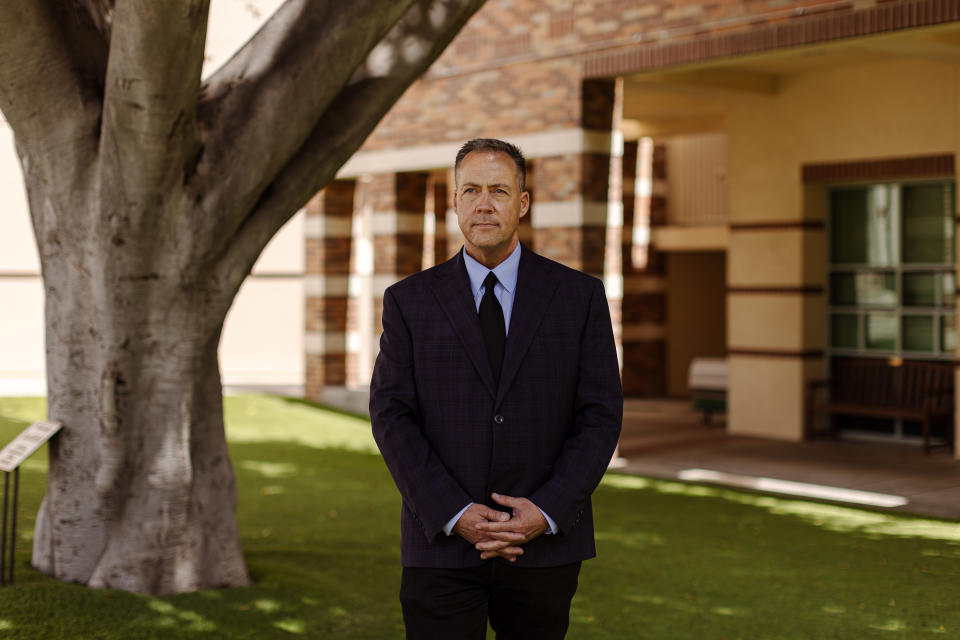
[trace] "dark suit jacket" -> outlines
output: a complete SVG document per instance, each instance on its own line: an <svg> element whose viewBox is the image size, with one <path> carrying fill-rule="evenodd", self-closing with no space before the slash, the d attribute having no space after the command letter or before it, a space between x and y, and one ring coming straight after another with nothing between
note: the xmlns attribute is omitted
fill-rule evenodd
<svg viewBox="0 0 960 640"><path fill-rule="evenodd" d="M495 389L462 252L443 264L404 279L386 290L383 305L383 334L371 384L370 409L374 436L402 496L401 559L405 567L461 568L481 565L480 553L458 535L445 536L441 528L470 501L505 510L491 501L491 492L528 498L558 523L559 534L539 536L525 546L516 566L549 567L583 560L595 555L590 497L609 463L619 436L622 417L622 392L607 300L601 281L540 256L522 246L516 291L499 385Z"/></svg>

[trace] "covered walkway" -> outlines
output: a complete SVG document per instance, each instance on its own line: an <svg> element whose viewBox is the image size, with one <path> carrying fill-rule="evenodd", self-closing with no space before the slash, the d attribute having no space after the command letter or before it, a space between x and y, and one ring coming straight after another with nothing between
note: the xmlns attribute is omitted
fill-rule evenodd
<svg viewBox="0 0 960 640"><path fill-rule="evenodd" d="M723 416L715 416L714 425L703 425L700 414L692 412L687 401L627 399L620 450L620 471L645 476L729 485L804 497L955 519L960 519L960 462L945 448L936 449L924 457L919 446L893 443L821 440L805 442L788 442L729 435L724 431Z"/></svg>

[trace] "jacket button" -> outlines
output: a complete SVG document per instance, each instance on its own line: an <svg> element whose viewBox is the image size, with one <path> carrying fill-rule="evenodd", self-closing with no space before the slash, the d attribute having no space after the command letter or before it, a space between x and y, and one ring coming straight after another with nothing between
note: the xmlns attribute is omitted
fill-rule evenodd
<svg viewBox="0 0 960 640"><path fill-rule="evenodd" d="M502 415L498 414L494 416L494 422L497 424L501 424L504 422L504 418Z"/></svg>

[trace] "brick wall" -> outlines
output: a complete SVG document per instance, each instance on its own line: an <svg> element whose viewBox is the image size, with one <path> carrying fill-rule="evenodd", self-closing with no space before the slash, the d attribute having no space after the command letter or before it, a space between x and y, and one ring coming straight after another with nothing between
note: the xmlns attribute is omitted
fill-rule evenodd
<svg viewBox="0 0 960 640"><path fill-rule="evenodd" d="M368 151L464 140L481 135L507 136L581 126L581 82L585 77L612 76L625 71L616 62L636 58L637 69L673 63L671 56L709 58L713 53L698 43L743 33L760 33L765 26L773 30L759 41L736 45L773 49L789 30L790 46L804 43L796 38L824 41L834 32L822 26L849 19L852 36L873 24L875 30L893 29L902 24L923 24L959 18L960 3L943 0L725 0L644 2L637 0L488 0L420 81L414 84L391 110L362 148ZM691 44L679 53L661 50L664 44L678 45ZM730 48L733 44L710 45Z"/></svg>
<svg viewBox="0 0 960 640"><path fill-rule="evenodd" d="M953 0L579 0L488 0L428 72L403 95L362 147L368 163L348 176L363 177L373 213L374 278L382 284L420 269L425 250L433 253L431 263L440 261L461 246L453 215L444 223L442 202L452 203L454 188L446 149L476 136L527 137L538 150L529 156L528 182L532 199L531 214L521 222L521 239L543 254L599 276L603 273L606 238L606 205L611 167L620 166L609 154L614 112L611 78L657 68L960 20L960 2ZM665 260L648 246L632 247L624 233L623 298L612 305L615 318L623 321L624 387L631 394L662 394L665 389L666 345L663 331L666 324ZM308 301L308 331L324 333L325 344L332 342L329 325L339 328L343 314L339 301L330 297ZM636 201L653 227L665 223L668 202L659 192ZM308 364L333 380L341 378L342 357L309 364L329 348L308 355ZM308 257L346 250L341 241L326 244L317 237L307 241ZM653 150L650 181L662 184L666 165L663 146ZM424 244L422 214L431 209L439 215L432 243ZM432 154L427 161L408 155L376 152L413 149ZM373 295L374 331L378 333L382 300ZM627 256L645 256L642 267L633 267ZM357 354L348 355L348 368L356 369ZM563 138L563 144L549 145L554 138Z"/></svg>

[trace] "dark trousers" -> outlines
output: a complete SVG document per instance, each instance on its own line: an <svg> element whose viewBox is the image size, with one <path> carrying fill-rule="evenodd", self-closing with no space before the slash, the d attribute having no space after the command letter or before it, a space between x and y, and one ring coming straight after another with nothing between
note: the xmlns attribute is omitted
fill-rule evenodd
<svg viewBox="0 0 960 640"><path fill-rule="evenodd" d="M576 590L581 563L545 568L518 568L505 561L491 560L478 567L466 569L403 568L400 595L407 640L485 640L488 618L498 640L563 640L568 627L570 603Z"/></svg>

